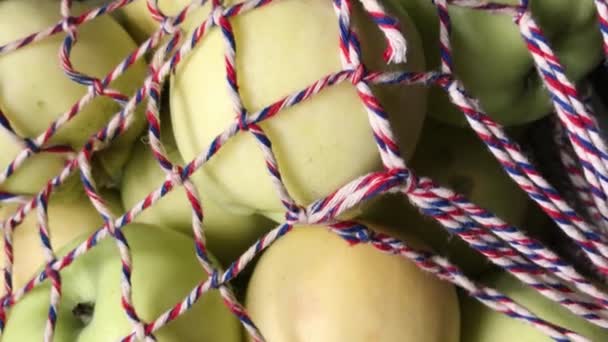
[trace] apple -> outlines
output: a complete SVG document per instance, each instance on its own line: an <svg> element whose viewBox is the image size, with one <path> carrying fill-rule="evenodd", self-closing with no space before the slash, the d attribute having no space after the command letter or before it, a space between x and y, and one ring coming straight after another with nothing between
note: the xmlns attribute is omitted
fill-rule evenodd
<svg viewBox="0 0 608 342"><path fill-rule="evenodd" d="M245 305L253 321L268 342L287 341L365 341L442 342L459 341L460 316L456 292L453 286L420 269L410 261L402 257L384 253L367 244L359 244L352 246L324 226L308 226L300 225L271 245L261 257L254 270L247 289ZM422 245L399 229L373 226L375 230L391 233L411 245Z"/></svg>
<svg viewBox="0 0 608 342"><path fill-rule="evenodd" d="M156 31L160 29L160 23L153 18L147 7L147 0L136 0L115 12L115 18L129 33L137 43L141 43L148 39ZM190 0L158 0L158 6L165 16L175 16L191 2ZM191 24L193 16L191 11L183 24L179 27L185 28ZM202 10L199 8L194 11Z"/></svg>
<svg viewBox="0 0 608 342"><path fill-rule="evenodd" d="M439 223L419 212L401 195L388 194L382 196L375 200L371 206L359 218L380 224L407 224L408 231L414 236L418 238L434 248L437 252L445 257L460 268L468 276L475 277L486 270L492 267L492 263L484 256L472 248L459 237L451 234Z"/></svg>
<svg viewBox="0 0 608 342"><path fill-rule="evenodd" d="M429 177L442 186L450 188L464 195L472 202L488 210L506 222L520 228L534 232L541 231L542 227L534 225L530 226L526 221L530 207L535 205L507 174L499 163L471 129L448 126L429 118L425 122L421 137L414 155L409 165L418 177ZM473 249L459 237L451 234L439 223L421 213L402 195L384 195L377 200L361 215L364 219L385 224L407 224L413 234L420 238L450 260L461 267L467 275L475 276L492 266L486 257Z"/></svg>
<svg viewBox="0 0 608 342"><path fill-rule="evenodd" d="M307 205L366 173L382 169L381 160L364 107L351 82L347 82L331 87L261 123L271 142L286 189L299 205ZM237 45L236 68L240 92L244 106L250 112L258 111L280 99L302 89L326 75L341 70L338 45L339 37L338 21L330 1L289 0L269 4L231 19ZM232 123L235 116L231 98L227 90L224 57L225 44L220 30L214 27L180 64L171 79L170 105L174 131L179 151L187 161L205 152L212 140ZM258 141L248 132L237 132L203 168L210 180L207 189L210 197L229 210L260 213L276 221L284 220L285 211L268 171ZM425 113L427 91L423 86L403 87L382 86L373 88L387 111L403 157L407 159L414 150ZM363 58L370 70L386 70L382 57L385 41L378 28L363 11L359 2L352 2L352 21L361 41ZM417 71L424 70L423 53L418 34L406 13L394 10L400 20L408 42L408 63L398 68ZM236 3L228 0L225 7Z"/></svg>
<svg viewBox="0 0 608 342"><path fill-rule="evenodd" d="M2 111L20 137L34 138L43 133L52 122L69 109L87 92L87 88L72 81L63 73L57 56L65 35L61 33L0 56L0 99ZM78 29L78 41L73 47L71 60L75 69L86 74L101 78L108 73L137 47L128 35L110 16L103 16L82 25ZM56 0L7 0L0 2L0 44L6 44L53 25L60 20L60 2ZM56 132L47 145L67 145L78 151L88 138L107 124L110 118L120 110L120 105L107 97L98 97L84 107L80 113ZM59 174L65 163L66 154L42 153L32 157L12 176L0 184L0 190L20 194L36 194L49 179ZM140 113L136 113L134 123L126 133L117 139L106 149L95 154L96 173L106 175L105 182L110 183L120 176L120 171L127 159L130 145L144 127L145 121ZM144 62L136 62L126 73L110 84L110 87L130 96L143 82L147 70ZM5 129L0 128L0 169L2 173L24 147L16 142ZM72 12L75 16L88 7L84 4L74 3Z"/></svg>
<svg viewBox="0 0 608 342"><path fill-rule="evenodd" d="M523 306L539 317L549 322L576 332L592 341L604 341L608 339L608 331L588 322L572 313L558 304L548 299L509 274L502 273L491 273L484 276L484 284L494 288ZM461 340L468 342L510 342L517 336L517 342L538 342L551 341L551 339L532 326L494 311L473 298L463 294L461 298L462 326L462 333Z"/></svg>
<svg viewBox="0 0 608 342"><path fill-rule="evenodd" d="M549 93L536 71L532 57L518 28L511 16L449 5L451 24L451 38L455 76L463 81L464 86L479 102L486 113L503 125L515 125L528 123L551 113L553 108ZM555 54L559 57L568 78L574 83L581 81L602 61L602 42L594 0L535 0L528 2L534 18L543 31ZM422 37L427 65L431 70L440 68L439 33L439 23L436 6L430 0L390 0L400 4L410 13ZM454 125L467 126L464 116L451 102L443 89L434 86L429 96L435 100L429 102L429 116ZM493 0L494 3L518 5L520 0Z"/></svg>
<svg viewBox="0 0 608 342"><path fill-rule="evenodd" d="M590 103L594 111L595 117L597 121L600 131L604 139L608 138L608 109L607 107L608 103L605 97L605 90L599 88L593 88L590 92Z"/></svg>
<svg viewBox="0 0 608 342"><path fill-rule="evenodd" d="M203 226L206 234L209 249L225 264L232 262L265 232L274 227L273 222L259 215L234 213L226 210L207 195L206 185L210 182L204 173L199 176L200 172L196 172L198 189L204 212ZM125 168L121 185L122 201L126 209L130 209L161 185L166 176L155 159L149 145L140 140L135 142L130 159ZM163 197L151 207L143 211L135 220L141 222L153 224L173 229L189 235L193 235L192 224L192 211L191 206L182 187L178 187ZM161 130L163 146L171 161L180 165L185 164L176 147L170 126L165 119L169 119L168 115L162 115L162 124L169 126Z"/></svg>
<svg viewBox="0 0 608 342"><path fill-rule="evenodd" d="M91 233L103 226L103 219L83 192L76 196L56 198L50 197L47 213L51 242L54 251L57 251L70 242L77 236L86 233ZM25 285L32 277L37 269L47 262L40 238L36 208L29 212L23 221L15 229L12 236L13 250L13 266L12 279L13 289L18 289ZM115 215L120 215L123 211L119 202L113 193L104 190L101 194L109 207ZM0 209L0 221L4 221L13 216L20 207L16 204L1 204ZM0 257L0 266L5 267L4 240L4 234L0 238L0 249L2 253ZM0 296L5 294L3 274L0 278Z"/></svg>
<svg viewBox="0 0 608 342"><path fill-rule="evenodd" d="M121 259L113 237L108 237L69 266L60 272L62 283L62 293L54 341L61 342L76 341L113 341L130 334L132 327L121 305ZM131 224L123 230L131 249L132 263L132 298L135 309L142 320L151 321L186 297L199 281L207 278L195 255L193 240L179 233L144 224ZM217 341L236 342L242 338L239 321L224 304L218 290L207 293L186 313L157 331L155 335L159 342ZM49 306L50 281L46 281L24 297L9 311L9 317L3 336L4 342L42 340ZM77 239L60 253L64 255L89 235Z"/></svg>

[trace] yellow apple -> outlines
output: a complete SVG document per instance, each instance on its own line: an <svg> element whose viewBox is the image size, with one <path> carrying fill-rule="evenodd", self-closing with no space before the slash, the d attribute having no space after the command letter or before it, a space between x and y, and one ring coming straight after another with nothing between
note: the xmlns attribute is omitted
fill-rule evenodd
<svg viewBox="0 0 608 342"><path fill-rule="evenodd" d="M61 69L58 54L65 35L61 33L0 56L0 99L2 111L20 137L34 138L43 133L52 122L69 109L87 92L87 88L70 80ZM71 55L71 60L75 69L88 75L102 78L124 59L136 46L126 32L110 16L103 16L78 27L78 42L74 45ZM9 0L0 2L0 44L6 44L53 25L61 19L59 0ZM98 97L82 109L78 115L58 130L47 145L68 145L78 151L89 137L107 124L109 118L120 110L119 104L106 97ZM37 193L48 180L58 174L65 164L65 155L42 153L29 159L22 168L0 185L0 191L27 194ZM131 128L108 148L95 155L97 171L114 179L119 177L121 168L127 159L130 145L144 126L145 122L140 112ZM146 73L145 63L138 62L109 86L130 96L142 83ZM14 141L6 130L0 128L0 170L4 170L24 147ZM78 14L88 7L79 3L73 3L73 13Z"/></svg>
<svg viewBox="0 0 608 342"><path fill-rule="evenodd" d="M383 168L365 108L351 82L329 87L305 102L283 110L276 116L260 124L271 140L282 178L288 191L299 205L307 205L359 176ZM338 21L330 1L287 0L270 4L231 19L237 44L236 71L243 103L249 112L258 111L286 96L301 90L321 77L341 70L338 45L339 37ZM184 159L189 160L206 151L212 140L232 123L236 115L227 88L224 61L225 44L220 29L214 28L181 62L171 80L170 106L177 146ZM211 180L206 190L216 201L230 210L258 212L277 221L283 220L285 212L267 169L262 152L255 138L249 132L238 132L203 168ZM414 150L425 113L427 90L421 86L409 87L384 86L373 88L391 117L391 122L403 156L407 158ZM383 36L357 2L353 2L352 20L361 42L363 58L370 70L388 69L381 57L385 44ZM409 45L408 63L398 67L418 71L424 70L423 52L418 34L406 13L396 11ZM236 3L228 0L226 6Z"/></svg>
<svg viewBox="0 0 608 342"><path fill-rule="evenodd" d="M274 226L273 222L259 215L229 212L207 195L206 186L209 182L205 174L197 171L193 177L197 179L200 198L203 204L204 219L203 224L210 249L224 265L232 262L265 232ZM125 208L130 209L158 187L166 177L153 155L149 145L140 140L135 143L130 159L125 168L121 187L122 199ZM182 187L178 187L140 214L135 220L139 222L149 223L177 230L189 235L193 235L192 224L192 211L191 206ZM184 164L175 143L169 123L166 128L161 130L163 144L170 160L179 165Z"/></svg>
<svg viewBox="0 0 608 342"><path fill-rule="evenodd" d="M87 233L91 233L103 226L103 219L82 191L78 196L68 198L64 197L57 199L50 197L47 214L52 247L54 251L58 251L77 236ZM25 285L39 268L47 262L39 235L37 209L33 209L15 229L12 236L13 250L13 271L12 275L13 289L18 289ZM105 192L102 194L112 212L116 215L122 214L122 209L114 194ZM0 222L12 217L19 206L15 204L0 205ZM4 295L4 278L3 275L0 279L0 293ZM3 252L0 259L0 266L5 267L5 257ZM0 238L0 246L4 252L4 239L3 234Z"/></svg>
<svg viewBox="0 0 608 342"><path fill-rule="evenodd" d="M268 342L293 341L348 341L454 342L459 340L460 318L457 296L454 287L421 270L410 261L402 257L381 252L370 245L362 244L351 246L340 237L321 226L296 226L293 231L271 245L261 257L255 268L247 289L246 307L252 319ZM378 230L391 233L412 245L421 245L401 231L374 226Z"/></svg>

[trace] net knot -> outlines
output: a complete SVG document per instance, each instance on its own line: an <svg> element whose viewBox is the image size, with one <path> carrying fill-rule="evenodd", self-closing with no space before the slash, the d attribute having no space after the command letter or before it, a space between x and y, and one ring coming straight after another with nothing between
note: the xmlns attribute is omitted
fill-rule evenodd
<svg viewBox="0 0 608 342"><path fill-rule="evenodd" d="M524 24L528 18L529 20L530 14L528 3L529 5L528 1L522 0L521 2L520 0L520 5L515 8L515 13L513 17L513 21L519 26L521 26L522 22L522 20Z"/></svg>
<svg viewBox="0 0 608 342"><path fill-rule="evenodd" d="M350 80L351 80L352 84L356 86L356 85L362 81L365 76L365 68L363 64L358 64L357 66L352 69L352 72Z"/></svg>
<svg viewBox="0 0 608 342"><path fill-rule="evenodd" d="M447 87L453 79L453 77L451 73L439 72L433 72L427 80L426 79L425 85L428 86L436 85L444 89L448 88Z"/></svg>
<svg viewBox="0 0 608 342"><path fill-rule="evenodd" d="M237 117L237 121L239 130L243 131L247 131L250 128L248 120L248 114L246 109L245 108L241 108L240 112Z"/></svg>
<svg viewBox="0 0 608 342"><path fill-rule="evenodd" d="M100 79L95 78L91 78L90 82L92 91L94 96L103 96L105 93L105 88L103 84Z"/></svg>
<svg viewBox="0 0 608 342"><path fill-rule="evenodd" d="M454 98L454 96L458 97L461 95L465 95L469 97L466 93L462 84L460 81L454 78L451 78L448 80L443 84L440 85L443 87L451 98Z"/></svg>
<svg viewBox="0 0 608 342"><path fill-rule="evenodd" d="M210 288L216 289L219 288L222 284L220 280L220 275L218 271L214 269L209 275L210 283Z"/></svg>
<svg viewBox="0 0 608 342"><path fill-rule="evenodd" d="M53 268L53 264L57 259L54 257L47 261L47 263L44 268L44 272L45 276L53 282L55 283L59 281L60 281L60 272Z"/></svg>
<svg viewBox="0 0 608 342"><path fill-rule="evenodd" d="M71 34L75 31L77 27L76 22L76 18L72 16L65 16L61 23L62 29L65 33Z"/></svg>
<svg viewBox="0 0 608 342"><path fill-rule="evenodd" d="M433 81L440 87L444 89L449 95L449 92L455 90L454 87L458 88L459 86L458 80L448 73L440 73L442 74L437 74Z"/></svg>
<svg viewBox="0 0 608 342"><path fill-rule="evenodd" d="M27 138L26 138L22 140L26 146L31 152L35 153L39 153L41 150L41 149L36 143L36 142L31 139Z"/></svg>
<svg viewBox="0 0 608 342"><path fill-rule="evenodd" d="M415 174L411 169L403 168L405 169L398 169L394 172L396 172L398 176L403 177L403 184L402 189L403 193L409 194L416 190L418 187L418 178Z"/></svg>
<svg viewBox="0 0 608 342"><path fill-rule="evenodd" d="M150 341L154 341L156 340L152 338L146 334L146 330L144 325L140 322L137 322L134 327L135 329L135 335L138 341L146 341L146 342Z"/></svg>
<svg viewBox="0 0 608 342"><path fill-rule="evenodd" d="M113 221L113 220L110 219L105 221L104 226L105 228L112 236L117 237L116 234L116 227Z"/></svg>
<svg viewBox="0 0 608 342"><path fill-rule="evenodd" d="M210 12L210 17L214 25L220 25L221 18L224 16L224 9L222 5L218 3L216 5L214 2L214 7L211 13Z"/></svg>
<svg viewBox="0 0 608 342"><path fill-rule="evenodd" d="M161 21L160 27L166 34L170 35L174 34L178 29L179 31L179 27L174 24L174 19L170 17L168 17Z"/></svg>
<svg viewBox="0 0 608 342"><path fill-rule="evenodd" d="M297 205L292 205L288 210L285 215L285 219L287 224L291 225L298 224L308 224L312 222L310 217L310 213L308 212L307 208Z"/></svg>
<svg viewBox="0 0 608 342"><path fill-rule="evenodd" d="M7 294L0 298L0 312L4 313L5 309L13 305L14 303L13 295L12 297L10 294Z"/></svg>
<svg viewBox="0 0 608 342"><path fill-rule="evenodd" d="M177 165L173 165L173 166L170 172L168 172L168 177L171 182L176 186L180 186L183 185L184 179L183 173L183 169Z"/></svg>

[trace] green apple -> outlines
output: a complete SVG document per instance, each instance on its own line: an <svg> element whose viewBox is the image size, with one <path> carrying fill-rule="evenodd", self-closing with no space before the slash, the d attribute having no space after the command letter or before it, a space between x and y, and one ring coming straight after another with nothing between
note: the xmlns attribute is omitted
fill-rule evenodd
<svg viewBox="0 0 608 342"><path fill-rule="evenodd" d="M508 15L495 15L487 12L450 5L451 37L455 73L473 97L479 99L482 108L493 118L503 125L515 125L533 121L552 112L553 108L548 92L537 74L532 57L525 44L518 27ZM594 0L536 0L530 2L532 13L538 24L543 30L555 53L560 59L568 78L573 82L581 81L602 59L602 43ZM427 65L431 69L438 69L440 65L438 14L435 5L430 0L391 0L401 4L410 14L422 36ZM467 124L462 113L450 101L444 90L434 86L429 96L434 99L429 104L429 116L456 125L463 126ZM517 5L520 0L497 0L492 2Z"/></svg>
<svg viewBox="0 0 608 342"><path fill-rule="evenodd" d="M77 236L87 233L91 233L103 226L103 219L82 191L76 196L56 198L52 197L49 202L47 214L52 248L57 251L70 242ZM12 236L13 250L13 288L18 289L25 285L34 275L35 271L45 264L46 260L39 234L37 209L33 209L15 229ZM102 195L109 207L115 215L119 215L123 212L117 199L112 193L103 192ZM19 207L15 204L0 205L0 221L4 221L12 216ZM4 295L4 277L0 276L0 294ZM0 258L0 266L5 267L5 257L3 252ZM0 238L0 248L4 252L4 237L3 234Z"/></svg>
<svg viewBox="0 0 608 342"><path fill-rule="evenodd" d="M216 255L221 262L226 264L232 262L265 232L275 226L273 222L261 216L235 213L226 210L207 195L206 186L209 181L205 175L195 172L197 185L203 206L204 217L203 224L210 250ZM135 145L124 171L121 189L123 205L129 210L158 187L166 177L153 155L150 146L139 140ZM175 189L143 212L137 217L136 221L153 224L177 230L192 236L192 212L191 205L186 196L184 189L180 187ZM175 145L170 126L161 130L163 145L171 161L180 165L184 163Z"/></svg>
<svg viewBox="0 0 608 342"><path fill-rule="evenodd" d="M492 263L484 256L473 249L459 237L448 233L445 228L431 218L427 217L420 213L401 195L388 194L380 197L361 215L361 219L368 220L375 223L401 225L407 224L408 231L414 236L425 242L447 258L451 262L458 266L467 276L475 277L486 270L492 267Z"/></svg>
<svg viewBox="0 0 608 342"><path fill-rule="evenodd" d="M137 43L142 43L152 35L156 31L160 28L160 23L153 18L148 9L146 0L135 0L117 11L115 16L118 22L121 23ZM190 0L158 0L158 6L165 16L175 16L191 2ZM182 22L181 28L186 28L192 20L193 16L191 11L183 24ZM194 11L201 10L200 8Z"/></svg>
<svg viewBox="0 0 608 342"><path fill-rule="evenodd" d="M246 294L246 307L252 319L268 342L287 341L363 341L442 342L459 341L460 316L456 292L453 286L421 270L414 264L403 257L384 253L367 244L350 245L340 237L321 226L296 226L292 231L269 247L261 257L253 272ZM373 226L373 229L391 233L412 245L421 245L401 230Z"/></svg>
<svg viewBox="0 0 608 342"><path fill-rule="evenodd" d="M119 190L115 189L108 189L104 188L104 189L99 190L99 192L114 215L122 215L125 211L124 207L121 200L121 194Z"/></svg>
<svg viewBox="0 0 608 342"><path fill-rule="evenodd" d="M0 99L2 110L17 133L22 137L35 138L47 129L51 122L70 109L87 91L86 87L69 80L61 68L58 55L65 34L58 34L0 56ZM126 32L110 16L103 16L78 27L78 40L72 51L71 60L75 69L88 75L102 78L136 47ZM56 0L7 0L0 2L0 44L5 44L51 26L60 20L60 2ZM58 130L47 145L68 145L78 151L89 137L107 124L109 118L120 110L120 106L108 97L98 97L90 103L73 119ZM0 185L0 191L27 194L37 193L48 180L58 174L65 164L65 155L42 153L29 159L22 168ZM121 169L128 157L129 147L144 126L143 116L139 112L132 127L109 147L95 155L96 172L107 175L113 180L119 177ZM138 62L109 86L130 96L142 83L146 74L146 65L142 62ZM0 129L0 170L4 170L24 147L15 142L5 130ZM73 3L73 13L77 14L89 7L79 3Z"/></svg>
<svg viewBox="0 0 608 342"><path fill-rule="evenodd" d="M526 222L529 208L534 205L528 197L506 173L498 162L471 129L453 127L440 123L430 118L425 121L422 134L415 153L409 164L417 176L430 178L440 185L450 188L464 195L472 202L488 210L511 225L531 231L537 231L543 229L535 225L530 227ZM491 264L485 256L471 248L467 243L460 238L451 234L435 220L420 213L401 195L386 195L375 201L363 215L365 219L384 224L407 224L413 233L463 269L466 274L474 276L489 268Z"/></svg>
<svg viewBox="0 0 608 342"><path fill-rule="evenodd" d="M260 125L271 140L282 178L288 191L299 205L307 205L366 173L381 169L382 165L365 109L352 84L348 81L324 90L306 101L283 111ZM244 106L251 112L258 111L283 97L299 91L327 74L341 70L338 46L339 36L338 22L330 1L287 0L265 6L231 19L237 45L236 66L240 92ZM170 105L177 145L184 159L190 160L206 150L213 139L233 122L235 115L227 89L224 62L225 44L220 31L215 27L181 63L171 81ZM283 220L285 212L267 169L262 152L255 138L249 132L238 132L203 168L211 181L207 188L210 196L230 210L259 212L277 221ZM414 151L425 112L427 91L423 86L407 87L382 86L373 89L391 116L391 123L405 159ZM364 60L371 71L387 69L381 55L385 45L381 32L363 11L359 3L354 1L352 21L361 41ZM398 68L420 71L424 69L423 53L417 32L406 13L393 11L400 20L409 45L408 63ZM227 6L235 3L228 0Z"/></svg>
<svg viewBox="0 0 608 342"><path fill-rule="evenodd" d="M60 342L79 341L112 341L129 334L132 328L121 305L121 260L115 241L110 236L61 271L62 293L54 341ZM145 321L151 321L186 297L192 288L200 281L207 278L195 255L193 240L179 233L144 224L132 224L124 228L124 232L131 248L132 264L132 300L139 317ZM157 342L217 341L236 342L242 339L239 321L224 304L218 290L206 294L186 313L156 332ZM42 339L47 318L49 303L50 282L47 281L26 295L9 312L10 316L3 334L3 341L33 341ZM82 236L61 252L62 256L88 236Z"/></svg>
<svg viewBox="0 0 608 342"><path fill-rule="evenodd" d="M473 298L463 294L461 298L462 326L462 333L461 340L468 342L508 342L513 341L516 335L518 342L548 342L552 340L532 326L494 311ZM539 317L549 322L574 331L593 341L604 341L608 339L608 330L594 325L575 315L558 304L545 297L507 273L492 273L485 276L484 284L496 289L520 304Z"/></svg>

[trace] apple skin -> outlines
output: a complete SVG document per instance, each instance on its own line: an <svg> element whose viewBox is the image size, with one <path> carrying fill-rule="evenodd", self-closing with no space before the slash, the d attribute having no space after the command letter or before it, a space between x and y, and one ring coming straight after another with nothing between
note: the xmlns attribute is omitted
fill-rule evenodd
<svg viewBox="0 0 608 342"><path fill-rule="evenodd" d="M461 304L462 319L461 340L468 342L511 342L516 335L518 342L548 342L552 340L532 326L494 311L464 293L460 298ZM537 316L554 324L574 331L593 341L604 341L608 339L608 331L585 321L558 304L546 298L507 273L492 272L484 275L483 283L498 290L526 308Z"/></svg>
<svg viewBox="0 0 608 342"><path fill-rule="evenodd" d="M91 233L103 226L103 219L83 192L76 196L57 198L52 197L49 202L47 214L52 246L56 252L70 242L77 236L87 233ZM41 266L47 262L39 235L37 213L37 209L33 209L14 231L12 238L13 246L13 289L19 289L27 283ZM106 203L115 215L120 215L123 211L115 194L109 191L105 191L101 194ZM19 206L15 204L2 204L0 208L0 221L6 220L16 212ZM0 296L5 294L3 274L0 278ZM4 251L4 237L3 234L0 238L0 250ZM3 251L0 260L0 266L5 267L5 257Z"/></svg>
<svg viewBox="0 0 608 342"><path fill-rule="evenodd" d="M121 261L115 241L109 236L86 254L77 258L74 263L60 272L62 281L62 297L58 314L55 341L61 342L76 341L112 341L129 334L131 326L122 308L120 299ZM124 231L132 252L132 297L135 308L141 319L150 321L185 297L194 286L206 276L195 256L193 240L179 233L145 224L130 224ZM185 314L156 332L158 342L218 341L236 342L242 339L239 320L224 305L218 290L206 294ZM50 285L48 281L29 293L11 309L2 341L33 341L42 339L48 311ZM85 325L71 311L79 303L94 303L94 312L89 324ZM88 236L81 236L60 254L64 255Z"/></svg>
<svg viewBox="0 0 608 342"><path fill-rule="evenodd" d="M204 214L203 224L209 248L224 265L233 261L245 251L260 236L275 226L275 223L259 215L234 213L226 210L207 195L206 186L209 181L204 175L197 171L192 178L196 178ZM164 174L153 155L150 146L140 140L136 142L124 171L121 189L123 206L130 209L158 187L165 178ZM176 230L188 235L192 236L192 210L183 188L179 187L172 191L152 206L141 213L135 220L139 222L154 224ZM180 165L184 163L175 145L171 130L167 127L161 130L163 145L171 161Z"/></svg>
<svg viewBox="0 0 608 342"><path fill-rule="evenodd" d="M475 277L492 267L492 263L484 256L473 249L458 236L454 236L447 232L445 228L431 218L425 216L417 211L403 196L389 194L391 195L384 195L373 202L370 207L360 218L376 223L383 224L398 224L402 225L407 223L407 228L410 233L434 248L440 254L444 256L451 262L458 266L467 276Z"/></svg>
<svg viewBox="0 0 608 342"><path fill-rule="evenodd" d="M352 246L323 226L295 226L293 230L269 247L257 263L247 289L246 307L252 319L268 342L289 341L359 341L446 342L459 341L460 318L456 292L453 286L419 269L411 261L399 256L386 254L369 245L359 244ZM402 230L373 226L377 230L386 232L404 240L410 245L421 245Z"/></svg>
<svg viewBox="0 0 608 342"><path fill-rule="evenodd" d="M346 82L322 91L308 100L283 111L260 125L271 140L285 187L299 205L307 205L366 173L383 168L365 109L351 83ZM237 45L236 66L240 92L245 107L251 112L257 111L290 94L300 90L327 74L341 70L338 47L338 23L330 1L315 1L290 0L271 4L231 19ZM224 42L219 29L213 29L188 56L183 59L171 79L170 105L174 131L180 152L187 161L206 150L212 140L230 124L235 116L226 86L224 59ZM249 132L238 132L202 167L211 181L207 188L211 197L231 210L258 212L276 221L284 220L285 210L274 187L258 143ZM392 126L404 158L410 156L414 150L425 113L427 91L423 86L405 87L382 86L372 88L391 117ZM355 1L352 19L360 38L364 61L371 70L387 69L381 55L385 44L380 32ZM409 45L408 63L399 69L424 71L423 53L417 31L405 13L400 11L399 17Z"/></svg>
<svg viewBox="0 0 608 342"><path fill-rule="evenodd" d="M69 80L60 67L57 55L65 35L59 34L0 56L0 81L2 110L19 136L34 138L46 130L50 123L67 110L86 93L86 87ZM75 69L89 75L103 77L136 47L126 32L110 16L103 16L78 27L78 40L72 51L71 60ZM7 0L0 3L0 44L4 44L41 30L55 23L61 18L59 12L60 2L55 0ZM76 117L59 129L48 145L68 145L78 151L91 135L101 129L120 108L118 104L108 98L98 97L86 106ZM64 165L65 155L43 153L32 157L12 176L0 185L0 190L22 194L33 194L38 192L49 179L57 175ZM145 121L138 110L135 121L129 130L113 142L111 146L95 154L94 164L99 167L96 172L107 176L102 182L110 183L120 176L121 169L127 159L130 145L144 127ZM146 74L146 65L140 60L123 75L112 83L110 87L130 96L142 83ZM23 148L15 143L5 131L0 128L0 170L4 170ZM73 13L78 14L88 7L84 4L73 3Z"/></svg>
<svg viewBox="0 0 608 342"><path fill-rule="evenodd" d="M605 138L603 139L608 139L608 117L607 98L605 98L605 90L592 89L590 97L590 102L592 107L594 111L595 117L600 130L600 134Z"/></svg>
<svg viewBox="0 0 608 342"><path fill-rule="evenodd" d="M136 0L115 12L115 19L119 22L138 44L142 43L149 38L156 31L160 28L160 23L153 19L148 9L146 0ZM189 0L158 0L158 5L161 11L167 16L175 16L192 1ZM189 26L193 19L192 11L180 27L185 28ZM202 10L201 8L194 11Z"/></svg>
<svg viewBox="0 0 608 342"><path fill-rule="evenodd" d="M464 195L472 202L488 210L506 222L529 232L540 233L543 227L528 224L528 212L534 204L509 176L472 130L466 128L452 127L429 118L425 122L423 130L416 152L409 164L418 177L429 177L442 186L448 187ZM484 256L473 249L459 237L448 233L446 229L433 219L421 213L402 195L385 195L374 201L362 215L362 219L383 224L407 225L411 232L460 267L467 275L476 276L493 265Z"/></svg>
<svg viewBox="0 0 608 342"><path fill-rule="evenodd" d="M546 88L535 71L532 56L528 51L517 26L508 15L495 15L481 11L450 5L449 12L452 24L451 38L455 73L473 97L479 99L482 108L494 119L504 125L524 124L538 119L552 112L553 106ZM537 0L529 2L537 23L543 30L555 53L560 59L568 78L575 83L581 80L602 61L602 44L594 2L590 0ZM398 3L410 13L422 37L428 69L438 69L440 65L438 14L435 6L430 0L391 0ZM430 91L429 116L453 125L467 126L464 116L451 102L443 89L434 86ZM496 0L495 3L518 4L519 0Z"/></svg>

